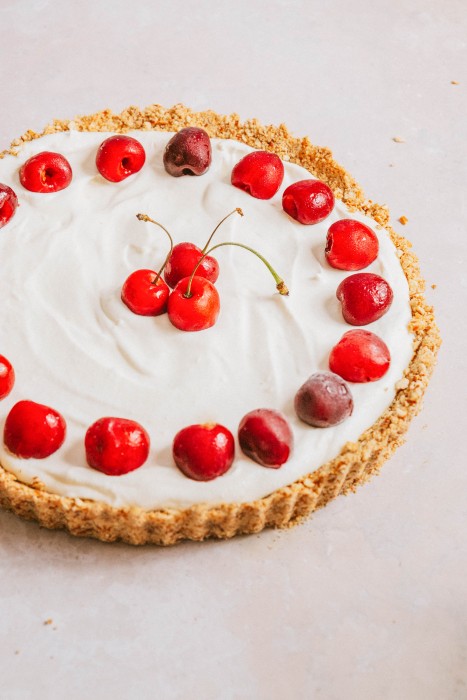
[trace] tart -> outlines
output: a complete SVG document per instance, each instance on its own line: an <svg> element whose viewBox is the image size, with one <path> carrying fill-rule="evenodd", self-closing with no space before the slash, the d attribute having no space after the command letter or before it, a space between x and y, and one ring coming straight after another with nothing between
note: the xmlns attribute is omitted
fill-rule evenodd
<svg viewBox="0 0 467 700"><path fill-rule="evenodd" d="M184 539L226 538L295 523L340 494L366 482L401 443L412 417L419 411L441 342L431 306L426 305L418 262L407 241L392 230L387 209L366 199L353 178L334 161L330 151L290 135L285 126L262 126L255 120L242 123L236 115L224 116L211 112L193 112L179 104L169 110L154 104L143 110L133 107L118 115L105 111L68 121L55 121L40 133L29 131L1 155L0 182L16 191L20 205L13 219L1 230L0 254L9 263L0 282L3 304L0 321L8 331L0 350L15 366L16 382L10 394L0 402L2 421L16 402L28 399L52 406L65 418L68 432L62 446L44 459L21 459L4 445L0 450L0 505L47 528L66 528L71 534L127 543L170 545ZM323 254L329 225L348 217L370 226L379 239L379 256L366 270L384 275L394 290L394 302L386 315L368 326L385 340L391 352L391 367L379 381L351 385L355 405L351 418L329 429L312 427L300 421L294 410L294 394L312 372L328 369L329 352L350 327L343 318L334 291L349 273L329 267ZM187 334L172 326L166 315L149 318L135 315L121 302L121 285L132 269L154 267L167 256L167 240L150 223L136 220L136 213L145 212L169 230L176 241L194 241L201 249L216 223L235 208L242 208L245 217L230 217L218 235L222 240L257 247L280 271L291 290L288 299L276 294L258 260L233 247L217 250L221 314L214 328ZM259 408L278 409L289 421L294 437L293 456L278 469L268 469L245 456L237 446L232 469L210 482L193 481L179 471L173 461L170 444L176 431L190 424L223 423L234 433L244 413ZM83 438L90 424L110 414L140 422L148 430L152 445L148 459L138 470L119 476L103 474L87 465ZM163 152L172 135L185 127L202 127L212 141L212 167L199 177L174 177L163 169ZM230 173L241 157L258 150L276 153L285 165L285 178L278 194L264 202L231 185ZM281 196L288 185L306 178L318 179L332 189L336 202L331 214L323 222L307 227L289 216L281 208ZM96 153L106 137L128 133L145 147L146 164L123 182L109 182L96 171ZM27 191L18 180L18 171L28 159L43 151L61 153L70 163L74 175L66 189L45 195Z"/></svg>

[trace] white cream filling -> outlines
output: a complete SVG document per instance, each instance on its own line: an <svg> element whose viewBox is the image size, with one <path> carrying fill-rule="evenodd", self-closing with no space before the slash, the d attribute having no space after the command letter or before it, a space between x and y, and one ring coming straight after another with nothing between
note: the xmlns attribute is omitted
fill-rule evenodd
<svg viewBox="0 0 467 700"><path fill-rule="evenodd" d="M350 214L340 201L324 223L306 227L290 219L281 208L282 191L292 182L312 176L299 166L285 163L285 178L278 194L269 201L259 201L229 184L233 165L252 149L237 142L214 139L212 166L204 176L173 178L165 172L161 158L170 134L162 132L135 132L146 151L146 164L139 173L118 184L106 181L95 171L95 152L107 134L70 132L49 135L24 145L19 156L0 159L0 181L14 188L21 203L14 218L0 232L0 352L14 364L17 384L0 406L2 420L15 402L25 398L49 405L62 413L67 423L67 438L62 448L46 460L19 459L0 446L0 463L27 484L38 478L49 491L70 497L98 500L115 506L136 505L148 509L206 502L246 502L262 497L308 473L336 455L347 441L355 441L391 403L397 383L412 356L408 286L389 234L358 213ZM330 268L324 258L325 236L330 223L347 216L370 224L379 237L380 254L367 270L384 276L395 292L390 312L366 328L380 335L390 348L392 360L388 373L378 382L350 385L355 404L353 415L335 428L319 429L302 424L292 411L295 392L314 371L327 368L330 349L351 327L344 322L334 291L348 273ZM289 298L278 295L272 278L257 257L233 246L215 251L221 270L217 286L222 301L218 323L209 330L188 334L173 328L166 315L154 318L133 315L120 300L121 286L130 272L139 268L158 269L168 252L167 239L156 226L136 220L135 213L144 212L169 228L176 242L191 241L202 248L217 222L235 207L242 207L245 217L232 216L218 232L215 241L233 240L247 244L263 254L284 278L290 290ZM292 426L295 442L292 457L279 469L268 469L245 457L237 444L235 462L228 473L208 483L189 480L174 465L171 454L172 439L181 428L194 423L219 422L235 433L244 413L263 406L283 411ZM120 477L107 476L87 466L84 449L85 430L101 416L119 416L139 421L151 435L151 453L146 463L136 471ZM73 167L73 181L68 188L52 195L27 192L19 183L18 169L27 158L45 149L62 153Z"/></svg>

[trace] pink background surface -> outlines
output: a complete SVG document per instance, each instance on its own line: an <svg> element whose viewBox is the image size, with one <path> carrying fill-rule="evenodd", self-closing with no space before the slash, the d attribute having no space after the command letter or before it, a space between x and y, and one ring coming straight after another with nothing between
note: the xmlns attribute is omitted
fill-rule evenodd
<svg viewBox="0 0 467 700"><path fill-rule="evenodd" d="M427 297L435 305L444 343L422 413L411 426L407 442L371 483L347 498L340 498L292 531L272 531L228 542L186 543L171 549L139 548L74 539L62 532L48 532L0 511L0 696L6 700L74 698L283 698L448 700L467 697L466 500L467 481L464 450L466 365L467 75L467 16L464 0L368 0L317 2L313 0L164 1L80 0L64 4L45 0L0 0L2 91L0 126L2 149L29 127L38 130L53 118L69 118L108 107L117 112L129 105L185 103L193 108L230 112L272 123L285 122L293 133L328 146L374 200L389 205L394 227L412 240L428 284ZM403 228L396 220L403 214L410 222Z"/></svg>

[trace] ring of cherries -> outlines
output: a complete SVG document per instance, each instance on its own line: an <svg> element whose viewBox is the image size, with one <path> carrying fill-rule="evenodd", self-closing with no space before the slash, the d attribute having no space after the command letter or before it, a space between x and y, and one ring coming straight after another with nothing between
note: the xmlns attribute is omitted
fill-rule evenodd
<svg viewBox="0 0 467 700"><path fill-rule="evenodd" d="M213 236L223 221L236 212L242 215L241 209L235 209L217 225L203 250L188 241L174 246L170 234L162 225L143 214L137 215L140 220L152 222L165 231L170 240L170 251L160 270L143 269L133 272L123 284L121 296L127 307L136 314L154 316L167 312L171 323L182 331L200 331L215 325L220 309L220 299L215 284L219 274L219 263L210 253L224 245L237 245L256 255L266 266L274 278L279 294L289 294L286 285L268 262L256 251L240 243L228 242L209 247ZM353 398L346 382L371 382L379 380L391 365L389 349L381 338L366 329L358 328L346 332L329 354L329 370L314 373L297 391L294 402L296 414L305 423L320 429L337 425L353 413ZM341 282L336 291L345 321L354 327L370 324L386 313L392 303L393 293L388 283L379 275L359 271L371 264L378 255L379 245L377 236L368 226L354 219L342 219L332 224L327 232L325 256L330 266L353 273ZM139 468L149 456L150 438L145 429L134 420L104 416L91 425L85 435L86 458L90 467L112 476L125 474ZM234 460L235 442L231 431L217 423L189 425L178 432L172 442L174 463L188 478L207 482L227 472ZM66 421L54 408L23 399L13 406L5 420L4 443L8 451L21 458L47 458L63 444L66 434ZM273 409L259 408L243 417L238 427L238 440L243 453L265 467L278 468L288 460L293 446L292 430L284 415ZM254 150L233 166L231 184L257 199L268 200L277 193L283 181L284 166L277 154ZM186 127L175 134L167 144L163 158L165 169L170 176L203 175L211 165L211 144L208 134L202 128ZM304 225L318 224L330 214L334 206L333 191L324 183L314 178L292 183L282 194L282 206L287 215ZM145 164L145 150L138 140L125 134L108 137L97 150L96 168L107 181L116 183L136 174ZM53 193L68 187L72 179L72 167L61 154L44 151L28 159L19 170L20 185L35 193ZM0 229L13 218L19 199L9 186L0 183ZM0 400L13 390L15 378L14 368L7 358L0 354Z"/></svg>

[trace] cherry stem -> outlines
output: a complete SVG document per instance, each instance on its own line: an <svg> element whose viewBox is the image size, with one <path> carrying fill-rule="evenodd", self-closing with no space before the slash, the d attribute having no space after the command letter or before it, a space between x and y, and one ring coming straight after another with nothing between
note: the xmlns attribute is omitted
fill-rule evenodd
<svg viewBox="0 0 467 700"><path fill-rule="evenodd" d="M222 219L215 227L202 250L202 253L205 254L216 232L223 223L231 216L236 213L243 217L244 216L243 212L241 208L236 208Z"/></svg>
<svg viewBox="0 0 467 700"><path fill-rule="evenodd" d="M149 217L148 215L140 213L139 212L136 216L138 220L152 223L161 228L167 235L170 241L170 249L168 255L167 255L163 264L156 276L152 283L156 285L161 276L163 271L172 253L173 247L173 240L171 235L168 231L163 225Z"/></svg>
<svg viewBox="0 0 467 700"><path fill-rule="evenodd" d="M284 281L265 258L254 249L241 243L235 242L224 242L215 245L203 254L203 255L198 262L191 275L189 281L186 291L183 296L186 298L191 298L191 288L193 279L199 266L204 258L218 248L225 246L235 246L243 248L257 256L265 265L268 269L276 282L276 290L282 295L288 295L289 291Z"/></svg>

